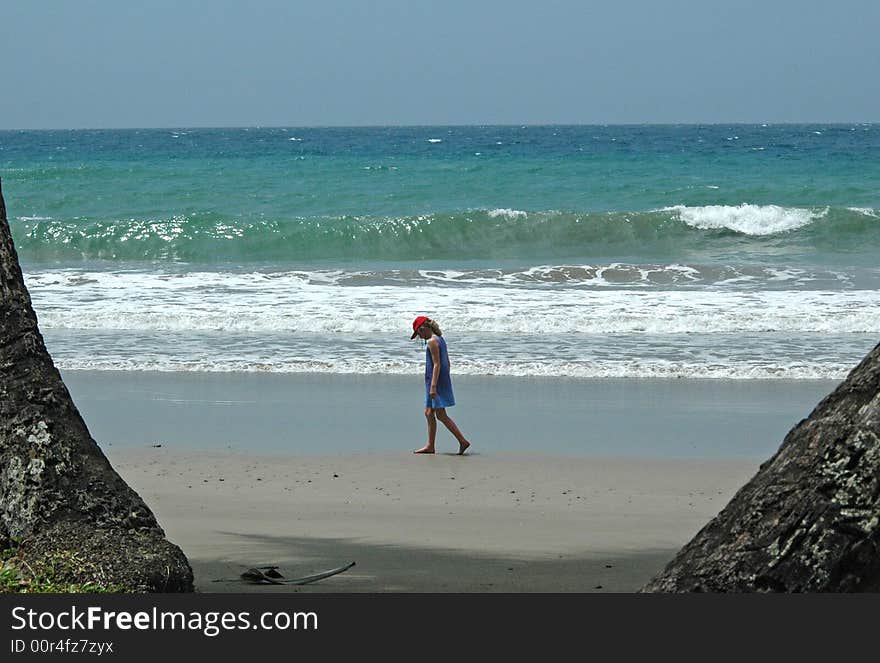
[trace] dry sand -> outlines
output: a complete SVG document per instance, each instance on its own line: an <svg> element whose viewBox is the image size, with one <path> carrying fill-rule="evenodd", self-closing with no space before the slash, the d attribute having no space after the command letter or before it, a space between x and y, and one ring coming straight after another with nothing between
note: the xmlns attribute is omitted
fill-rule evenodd
<svg viewBox="0 0 880 663"><path fill-rule="evenodd" d="M745 460L649 460L491 454L416 456L406 453L369 453L332 456L307 456L175 451L164 448L107 450L112 464L153 509L170 539L182 547L193 565L198 592L550 592L634 592L655 573L704 525L757 470L756 462ZM286 576L296 578L353 562L357 565L345 573L305 586L253 586L240 582L238 575L250 566L279 565Z"/></svg>

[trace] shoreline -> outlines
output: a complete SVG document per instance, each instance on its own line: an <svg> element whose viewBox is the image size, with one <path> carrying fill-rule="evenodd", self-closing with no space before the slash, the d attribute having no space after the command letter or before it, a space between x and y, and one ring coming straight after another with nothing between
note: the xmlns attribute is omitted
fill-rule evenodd
<svg viewBox="0 0 880 663"><path fill-rule="evenodd" d="M778 381L586 379L453 376L457 405L449 411L477 453L535 452L572 456L610 456L672 458L737 458L763 460L777 450L787 432L840 382L836 381ZM137 448L160 444L179 450L236 451L306 454L409 451L424 445L423 379L417 372L410 376L376 375L161 373L65 371L61 374L93 436L103 447ZM454 440L442 426L438 431L438 451L458 450Z"/></svg>

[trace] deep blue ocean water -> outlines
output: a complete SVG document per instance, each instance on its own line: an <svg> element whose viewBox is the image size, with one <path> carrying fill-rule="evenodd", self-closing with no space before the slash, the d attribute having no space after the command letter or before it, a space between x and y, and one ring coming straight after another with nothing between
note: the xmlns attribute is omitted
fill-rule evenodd
<svg viewBox="0 0 880 663"><path fill-rule="evenodd" d="M411 318L423 313L441 321L458 373L606 377L840 378L880 336L880 125L818 125L303 128L0 132L0 172L13 234L49 350L62 368L360 373L416 373L423 349L408 340Z"/></svg>

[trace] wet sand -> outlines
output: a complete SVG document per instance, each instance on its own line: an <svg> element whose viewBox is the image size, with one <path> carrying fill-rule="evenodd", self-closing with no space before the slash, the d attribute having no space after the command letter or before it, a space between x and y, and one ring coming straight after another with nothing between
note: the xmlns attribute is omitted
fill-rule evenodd
<svg viewBox="0 0 880 663"><path fill-rule="evenodd" d="M425 443L424 384L422 376L360 375L104 372L64 371L63 377L94 438L104 446L142 447L161 442L175 449L224 450L314 455L359 452L403 451L420 447ZM531 452L563 455L650 458L740 458L763 461L777 449L788 430L808 413L838 383L831 381L751 380L595 380L454 376L457 405L448 412L482 453ZM437 441L439 451L458 449L455 442L441 426Z"/></svg>

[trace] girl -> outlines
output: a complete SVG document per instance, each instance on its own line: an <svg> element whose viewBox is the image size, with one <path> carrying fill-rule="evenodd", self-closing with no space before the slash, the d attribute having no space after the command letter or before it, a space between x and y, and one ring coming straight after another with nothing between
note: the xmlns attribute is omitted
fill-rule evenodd
<svg viewBox="0 0 880 663"><path fill-rule="evenodd" d="M413 322L413 332L411 340L418 336L427 342L425 380L426 393L425 400L425 412L428 428L428 443L423 447L413 452L419 454L435 454L436 420L440 420L459 442L459 455L463 455L470 445L454 422L446 412L446 408L455 404L450 374L450 368L446 343L439 326L436 322L424 316L417 316Z"/></svg>

